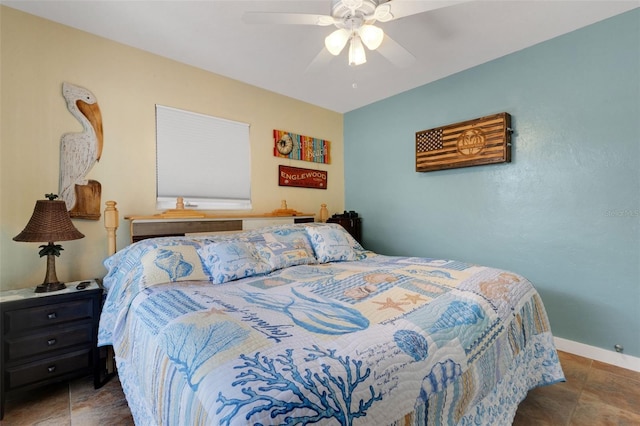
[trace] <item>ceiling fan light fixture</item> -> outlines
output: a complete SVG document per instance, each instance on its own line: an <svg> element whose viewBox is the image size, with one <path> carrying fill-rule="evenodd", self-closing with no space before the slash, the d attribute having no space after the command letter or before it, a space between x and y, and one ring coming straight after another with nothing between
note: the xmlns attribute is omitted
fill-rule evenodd
<svg viewBox="0 0 640 426"><path fill-rule="evenodd" d="M351 39L349 50L349 66L355 66L360 65L366 63L366 56L362 41L358 35L354 35Z"/></svg>
<svg viewBox="0 0 640 426"><path fill-rule="evenodd" d="M363 42L369 50L374 50L378 48L381 44L384 38L384 34L383 30L375 26L371 25L364 25L359 29L359 34Z"/></svg>
<svg viewBox="0 0 640 426"><path fill-rule="evenodd" d="M339 55L346 45L349 39L350 34L347 30L343 29L338 29L325 38L325 46L330 53L335 56Z"/></svg>

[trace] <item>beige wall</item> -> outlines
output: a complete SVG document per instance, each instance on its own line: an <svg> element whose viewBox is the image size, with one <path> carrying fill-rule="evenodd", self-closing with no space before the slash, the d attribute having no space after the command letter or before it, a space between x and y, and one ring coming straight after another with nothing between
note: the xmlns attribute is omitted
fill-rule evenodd
<svg viewBox="0 0 640 426"><path fill-rule="evenodd" d="M343 118L340 114L213 74L5 7L0 5L1 89L0 119L0 286L1 290L35 286L43 281L46 261L38 256L38 244L11 241L27 223L37 199L43 199L45 193L58 192L60 136L67 132L82 131L80 124L68 111L61 90L62 81L66 81L89 89L97 98L103 118L105 143L102 157L87 176L102 183L102 205L107 200L116 200L121 213L118 246L128 243L128 223L123 220L125 215L155 214L155 103L249 123L251 127L253 213L269 212L280 207L280 200L287 199L289 208L318 214L321 203L327 203L330 212L342 211L344 207ZM65 249L56 262L58 278L63 281L103 276L106 272L102 264L107 249L102 219L100 221L74 220L76 227L87 236L83 239L61 243ZM332 165L278 159L272 155L272 129L280 129L331 140ZM328 190L279 187L277 181L278 164L328 170Z"/></svg>

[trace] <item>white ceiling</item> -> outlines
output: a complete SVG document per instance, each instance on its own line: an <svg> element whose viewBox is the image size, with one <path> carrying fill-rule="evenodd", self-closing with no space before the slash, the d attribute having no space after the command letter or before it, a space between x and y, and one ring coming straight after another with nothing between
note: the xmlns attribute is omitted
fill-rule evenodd
<svg viewBox="0 0 640 426"><path fill-rule="evenodd" d="M338 112L343 113L425 84L640 6L640 1L548 0L468 1L425 13L378 24L388 35L407 49L417 58L410 67L398 68L377 52L367 52L367 63L356 67L348 67L346 50L318 70L306 70L323 47L324 38L336 28L315 26L248 24L241 18L245 11L267 11L330 14L331 0L245 1L233 0L183 1L124 1L108 0L62 1L0 0L2 4L122 43ZM426 2L431 0L396 0Z"/></svg>

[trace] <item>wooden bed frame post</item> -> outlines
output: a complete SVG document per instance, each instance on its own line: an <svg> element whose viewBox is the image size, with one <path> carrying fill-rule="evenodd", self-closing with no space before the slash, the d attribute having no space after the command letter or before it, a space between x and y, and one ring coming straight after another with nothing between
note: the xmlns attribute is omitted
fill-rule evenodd
<svg viewBox="0 0 640 426"><path fill-rule="evenodd" d="M109 200L111 201L106 201L106 207L104 211L104 225L107 231L108 247L108 256L115 254L117 248L116 245L116 233L119 223L119 215L118 210L116 207L117 202ZM101 386L114 376L116 371L116 366L113 349L111 346L106 346L106 358L105 363L106 377Z"/></svg>
<svg viewBox="0 0 640 426"><path fill-rule="evenodd" d="M116 231L118 227L119 221L119 216L117 208L115 207L117 203L114 201L106 201L106 207L104 213L104 225L107 231L108 245L108 254L109 256L113 255L116 251Z"/></svg>

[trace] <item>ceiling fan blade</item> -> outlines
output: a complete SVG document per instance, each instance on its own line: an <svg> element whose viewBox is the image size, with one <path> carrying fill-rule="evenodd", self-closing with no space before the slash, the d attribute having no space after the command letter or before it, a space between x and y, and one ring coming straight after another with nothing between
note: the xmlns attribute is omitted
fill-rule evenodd
<svg viewBox="0 0 640 426"><path fill-rule="evenodd" d="M333 17L326 15L288 13L266 12L245 12L243 15L243 22L251 24L275 24L298 25L316 25L325 26L332 25L335 21Z"/></svg>
<svg viewBox="0 0 640 426"><path fill-rule="evenodd" d="M331 62L334 57L328 50L325 46L316 56L308 66L305 70L305 73L310 73L322 71L325 71L326 66Z"/></svg>
<svg viewBox="0 0 640 426"><path fill-rule="evenodd" d="M378 18L379 21L385 22L393 19L393 20L442 8L470 1L472 0L444 0L438 1L416 0L392 0L381 4L377 8L385 7L383 14L381 10L379 13L382 19ZM389 9L390 16L386 12L387 6Z"/></svg>
<svg viewBox="0 0 640 426"><path fill-rule="evenodd" d="M416 60L415 56L386 34L380 47L376 51L378 52L396 66L400 68L405 68L412 64Z"/></svg>

